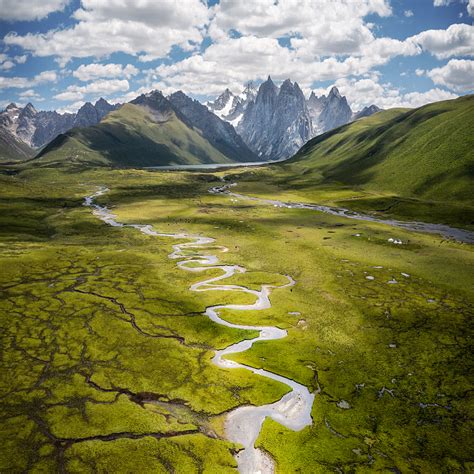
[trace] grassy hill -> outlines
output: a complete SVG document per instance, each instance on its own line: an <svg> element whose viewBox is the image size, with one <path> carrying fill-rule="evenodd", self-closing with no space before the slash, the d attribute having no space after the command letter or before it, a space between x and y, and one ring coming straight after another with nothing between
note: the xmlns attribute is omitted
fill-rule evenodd
<svg viewBox="0 0 474 474"><path fill-rule="evenodd" d="M74 129L54 140L41 152L34 164L48 166L63 163L97 165L111 165L129 167L152 166L180 164L219 163L229 163L234 161L211 145L201 134L199 130L189 126L170 108L158 111L142 105L126 104L118 110L111 113L98 125L91 127Z"/></svg>
<svg viewBox="0 0 474 474"><path fill-rule="evenodd" d="M338 205L364 211L376 211L405 218L430 219L434 222L457 223L474 226L474 202L472 192L474 185L474 96L466 96L454 100L435 103L415 109L394 109L383 111L328 132L311 140L290 160L266 170L261 194L277 195L293 200L301 200Z"/></svg>
<svg viewBox="0 0 474 474"><path fill-rule="evenodd" d="M437 199L472 200L472 190L474 174L474 95L453 100L435 103L413 110L395 109L384 111L329 132L308 142L288 164L282 166L285 170L299 174L305 170L304 179L315 183L339 183L359 185L375 190L395 192L403 195Z"/></svg>

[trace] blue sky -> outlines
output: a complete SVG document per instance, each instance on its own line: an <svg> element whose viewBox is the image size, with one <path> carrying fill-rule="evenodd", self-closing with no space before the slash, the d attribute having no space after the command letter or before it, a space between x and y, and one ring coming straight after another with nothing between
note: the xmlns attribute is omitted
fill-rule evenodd
<svg viewBox="0 0 474 474"><path fill-rule="evenodd" d="M39 109L73 111L84 103L103 97L113 102L130 100L140 93L156 88L168 93L179 89L201 100L213 97L228 87L238 93L247 81L261 82L270 74L277 83L287 78L297 81L308 95L311 89L322 95L335 84L356 110L373 103L385 108L396 106L415 106L474 92L474 26L474 0L258 0L246 1L226 0L205 2L200 0L143 0L138 4L133 0L0 0L0 108L13 101L25 105L29 100Z"/></svg>

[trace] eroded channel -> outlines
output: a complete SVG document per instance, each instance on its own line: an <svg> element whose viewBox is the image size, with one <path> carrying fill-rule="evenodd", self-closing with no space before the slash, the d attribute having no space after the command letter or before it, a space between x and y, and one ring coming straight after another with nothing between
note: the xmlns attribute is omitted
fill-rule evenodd
<svg viewBox="0 0 474 474"><path fill-rule="evenodd" d="M212 361L219 367L226 369L239 368L249 370L255 374L275 380L288 386L291 390L275 403L259 406L241 406L228 413L225 424L225 432L228 440L243 445L244 449L236 455L239 471L244 474L258 473L265 474L274 472L274 461L266 452L254 447L265 418L269 417L289 429L298 431L312 424L311 412L315 395L309 392L308 388L292 380L274 373L228 360L224 356L247 351L256 341L269 341L287 337L287 331L273 326L258 326L233 324L221 318L220 313L225 309L244 311L253 311L271 308L270 294L273 289L292 286L296 282L288 275L288 283L282 286L262 285L260 290L252 290L243 286L221 283L237 273L243 273L247 270L243 266L220 264L218 257L213 252L226 252L228 248L221 246L214 246L215 238L183 233L162 233L155 231L151 225L133 224L125 224L118 222L116 216L105 206L100 206L93 201L108 191L105 187L85 199L84 205L92 208L93 214L109 225L116 227L127 227L136 229L146 235L176 239L189 241L173 245L169 258L177 260L178 267L189 272L204 272L210 269L218 269L222 271L221 275L201 281L190 286L190 291L200 292L207 291L232 291L248 293L255 297L255 303L247 305L228 304L208 307L205 313L214 323L237 329L259 331L259 336L233 344L224 349L216 351ZM196 251L190 256L189 249Z"/></svg>

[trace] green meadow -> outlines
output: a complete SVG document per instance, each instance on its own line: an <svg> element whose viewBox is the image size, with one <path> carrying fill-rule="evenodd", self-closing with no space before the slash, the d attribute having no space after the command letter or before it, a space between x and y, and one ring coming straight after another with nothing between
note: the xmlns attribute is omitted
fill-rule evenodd
<svg viewBox="0 0 474 474"><path fill-rule="evenodd" d="M230 251L218 254L221 262L245 266L248 271L225 281L257 289L263 284L283 284L289 274L296 280L296 286L272 291L272 309L251 312L226 311L222 316L231 322L275 325L288 330L288 338L255 344L250 351L233 356L235 360L289 377L317 392L312 413L313 425L295 433L267 419L257 443L275 458L277 472L470 472L474 467L470 442L472 403L470 340L474 310L473 247L439 237L392 228L383 224L350 220L307 210L279 208L206 192L224 176L238 181L238 193L331 202L351 201L355 188L326 185L289 192L268 169L206 173L147 172L138 170L27 168L5 169L1 177L0 243L2 330L1 472L137 472L220 473L237 471L233 454L241 448L225 440L223 424L227 412L240 405L276 402L289 388L244 370L219 369L211 363L214 350L257 334L216 325L202 314L207 306L223 303L253 303L249 295L221 291L200 293L188 292L189 285L220 272L197 274L180 270L168 256L175 239L145 236L133 229L108 227L81 203L102 184L111 189L97 201L110 207L121 222L151 224L160 232L186 232L213 237ZM360 188L356 206L364 205L360 195L379 197L384 193ZM441 216L442 208L422 216L420 208L411 214L422 220ZM391 215L409 215L408 206ZM388 238L402 239L404 245L393 245Z"/></svg>

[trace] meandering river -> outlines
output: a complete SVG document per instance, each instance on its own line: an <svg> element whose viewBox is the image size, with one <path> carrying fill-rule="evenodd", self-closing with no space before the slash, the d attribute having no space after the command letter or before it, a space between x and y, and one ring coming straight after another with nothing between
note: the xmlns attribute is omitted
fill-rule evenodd
<svg viewBox="0 0 474 474"><path fill-rule="evenodd" d="M247 270L242 266L219 263L219 259L215 253L228 251L226 247L213 245L216 239L184 233L162 233L155 230L151 225L135 224L124 224L117 221L117 217L105 206L101 206L95 203L96 198L106 193L108 189L104 187L92 195L85 198L84 205L92 208L93 213L105 223L115 227L130 227L150 236L167 237L188 242L174 244L169 257L176 260L179 268L191 272L205 272L210 269L218 269L222 271L221 275L201 281L190 286L190 291L200 292L207 291L232 291L248 293L255 297L255 303L247 305L238 305L232 304L211 306L206 309L205 314L215 323L237 329L259 331L259 336L233 344L224 349L215 351L212 362L223 369L232 369L239 368L249 370L255 374L275 380L288 386L290 390L279 400L271 404L256 406L251 405L239 407L228 413L225 425L225 433L228 440L242 444L244 448L236 455L239 471L244 474L258 473L265 474L274 472L274 463L271 457L261 450L254 447L265 418L270 417L287 428L298 431L312 424L311 412L315 395L309 392L308 388L290 379L262 369L258 369L228 360L224 356L247 351L256 341L269 341L287 337L287 331L273 326L258 326L233 324L221 318L220 313L225 309L244 311L253 311L271 308L270 294L273 289L292 286L296 283L290 276L286 276L288 282L283 286L262 285L260 290L252 290L244 286L222 283L237 273L243 273Z"/></svg>

